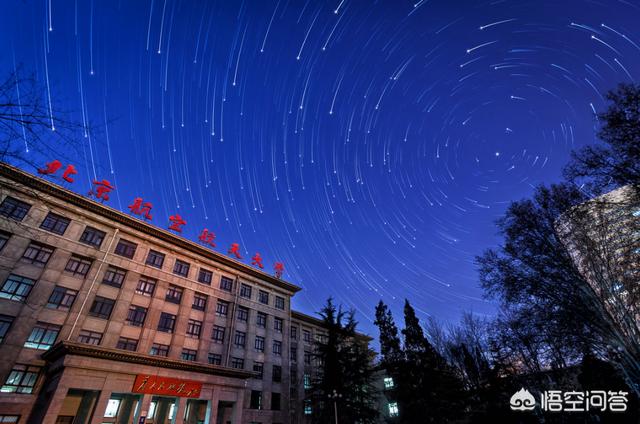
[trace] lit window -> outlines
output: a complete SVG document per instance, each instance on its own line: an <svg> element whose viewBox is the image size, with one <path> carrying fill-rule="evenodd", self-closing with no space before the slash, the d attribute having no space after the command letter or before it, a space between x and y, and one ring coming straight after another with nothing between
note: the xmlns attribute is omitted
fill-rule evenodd
<svg viewBox="0 0 640 424"><path fill-rule="evenodd" d="M39 321L33 329L24 346L28 348L47 350L53 345L61 329L61 326L40 322Z"/></svg>
<svg viewBox="0 0 640 424"><path fill-rule="evenodd" d="M152 401L150 404L148 414L148 418L152 418L154 417L157 404L157 402L156 401Z"/></svg>
<svg viewBox="0 0 640 424"><path fill-rule="evenodd" d="M399 411L398 407L397 402L390 402L388 405L389 416L392 417L398 417L399 415Z"/></svg>
<svg viewBox="0 0 640 424"><path fill-rule="evenodd" d="M120 399L109 399L105 412L104 417L107 418L112 418L117 416L118 411L121 401Z"/></svg>
<svg viewBox="0 0 640 424"><path fill-rule="evenodd" d="M311 378L310 374L305 373L303 377L303 379L304 389L307 390L311 388Z"/></svg>
<svg viewBox="0 0 640 424"><path fill-rule="evenodd" d="M635 217L640 217L640 209L638 209L631 214Z"/></svg>
<svg viewBox="0 0 640 424"><path fill-rule="evenodd" d="M311 415L312 413L312 408L310 400L306 399L304 402L304 415Z"/></svg>
<svg viewBox="0 0 640 424"><path fill-rule="evenodd" d="M28 394L32 393L37 380L40 368L38 367L22 364L15 364L8 376L4 384L0 389L0 392L7 393L23 393Z"/></svg>
<svg viewBox="0 0 640 424"><path fill-rule="evenodd" d="M385 377L384 380L384 385L385 389L389 389L394 387L394 382L392 377Z"/></svg>

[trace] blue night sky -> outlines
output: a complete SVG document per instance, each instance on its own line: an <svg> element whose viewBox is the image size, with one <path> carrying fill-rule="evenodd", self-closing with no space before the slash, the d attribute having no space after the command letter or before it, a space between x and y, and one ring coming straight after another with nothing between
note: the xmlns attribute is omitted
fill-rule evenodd
<svg viewBox="0 0 640 424"><path fill-rule="evenodd" d="M374 306L382 298L399 315L405 297L413 303L422 319L433 316L445 322L456 323L464 309L487 316L496 313L496 305L482 298L473 257L499 242L493 223L510 202L529 195L536 184L557 181L571 149L594 141L595 113L605 107L603 92L640 76L640 3L632 1L454 1L450 0L324 1L18 0L0 4L0 71L3 77L21 65L22 72L32 72L53 102L72 112L75 119L97 128L76 153L69 152L80 173L71 189L86 194L94 178L111 180L117 189L108 204L124 211L137 195L154 204L152 224L167 228L168 216L178 212L188 221L182 235L195 241L204 226L216 233L217 251L225 253L232 242L240 243L245 262L260 251L270 273L275 261L285 262L285 279L303 287L292 306L308 314L319 310L327 296L357 310L363 331L378 335L372 323ZM33 158L39 163L56 158Z"/></svg>

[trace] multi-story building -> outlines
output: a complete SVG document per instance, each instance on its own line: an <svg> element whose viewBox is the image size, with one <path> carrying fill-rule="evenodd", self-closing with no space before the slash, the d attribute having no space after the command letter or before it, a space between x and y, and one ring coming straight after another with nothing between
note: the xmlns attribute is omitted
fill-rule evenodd
<svg viewBox="0 0 640 424"><path fill-rule="evenodd" d="M0 422L33 423L191 423L305 423L313 412L305 399L305 389L310 387L314 339L323 337L322 321L291 309L291 299L300 287L97 202L5 164L0 164Z"/></svg>

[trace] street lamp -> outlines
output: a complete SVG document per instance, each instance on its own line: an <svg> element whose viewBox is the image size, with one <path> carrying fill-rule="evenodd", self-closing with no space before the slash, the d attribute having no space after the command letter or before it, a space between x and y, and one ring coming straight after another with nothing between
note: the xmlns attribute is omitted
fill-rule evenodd
<svg viewBox="0 0 640 424"><path fill-rule="evenodd" d="M335 389L328 396L329 398L333 400L334 409L335 423L336 424L338 424L337 402L337 400L342 398L342 394L338 393Z"/></svg>

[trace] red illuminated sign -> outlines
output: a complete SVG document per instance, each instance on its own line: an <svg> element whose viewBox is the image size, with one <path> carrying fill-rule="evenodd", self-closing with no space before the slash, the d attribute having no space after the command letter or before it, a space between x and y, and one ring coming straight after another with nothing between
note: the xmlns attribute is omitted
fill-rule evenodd
<svg viewBox="0 0 640 424"><path fill-rule="evenodd" d="M135 393L139 393L174 396L182 397L199 398L202 387L201 382L162 377L145 374L140 374L136 376L132 391Z"/></svg>

